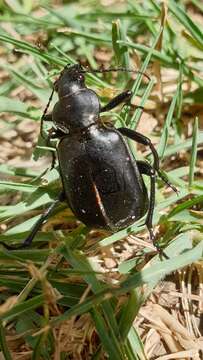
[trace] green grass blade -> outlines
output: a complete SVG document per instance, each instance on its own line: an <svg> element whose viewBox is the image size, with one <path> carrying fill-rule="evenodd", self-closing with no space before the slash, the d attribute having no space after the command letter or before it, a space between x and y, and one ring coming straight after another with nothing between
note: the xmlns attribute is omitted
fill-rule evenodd
<svg viewBox="0 0 203 360"><path fill-rule="evenodd" d="M109 333L112 339L112 344L111 346L116 350L118 346L116 339L120 338L119 337L119 330L115 317L112 306L108 300L106 300L102 305L102 309L105 317L108 323L109 329ZM63 248L62 252L61 252L67 261L71 264L73 268L78 268L76 269L85 271L83 270L89 271L93 270L85 257L82 253L79 254L73 251L68 247L67 246ZM91 275L86 275L84 276L84 280L90 285L92 289L96 294L99 290L100 292L104 286L98 281L96 276L93 274L89 274ZM122 353L122 351L120 348L120 352ZM102 342L102 337L101 340Z"/></svg>
<svg viewBox="0 0 203 360"><path fill-rule="evenodd" d="M201 27L201 25L196 25L191 18L187 15L186 11L184 11L182 7L173 0L170 0L168 4L169 8L169 9L173 14L180 22L190 33L193 37L198 43L201 47L203 50L203 30Z"/></svg>
<svg viewBox="0 0 203 360"><path fill-rule="evenodd" d="M200 196L195 196L191 199L187 200L184 202L178 205L172 210L171 210L167 216L169 218L184 210L189 208L197 204L201 204L201 203L203 200L203 195L198 195Z"/></svg>
<svg viewBox="0 0 203 360"><path fill-rule="evenodd" d="M203 242L200 242L197 246L181 255L174 257L174 253L172 254L173 258L168 259L170 260L161 261L161 263L151 266L150 269L145 269L140 272L130 276L124 281L120 284L119 288L109 289L104 289L99 292L95 295L89 298L82 303L75 306L61 315L57 318L51 321L52 326L53 326L72 317L72 316L81 314L88 311L93 307L104 301L108 298L109 299L113 296L117 296L125 293L145 283L150 284L150 283L161 279L168 274L187 265L200 259L202 255L203 249ZM6 317L6 314L3 316Z"/></svg>
<svg viewBox="0 0 203 360"><path fill-rule="evenodd" d="M0 319L7 321L8 321L12 320L18 316L20 317L23 314L30 311L40 307L43 304L44 300L44 296L42 295L37 295L39 296L35 296L30 299L19 304L15 306L10 310L0 316Z"/></svg>
<svg viewBox="0 0 203 360"><path fill-rule="evenodd" d="M169 145L166 149L164 155L164 157L170 156L179 152L182 150L187 150L191 148L192 144L192 139L187 139L185 140L180 142L180 143L172 145ZM203 131L199 131L197 138L197 145L201 145L203 142Z"/></svg>
<svg viewBox="0 0 203 360"><path fill-rule="evenodd" d="M99 312L95 307L91 312L96 328L98 332L103 345L108 354L109 358L113 360L115 359L124 360L125 358L120 349L120 345L118 339L114 338L113 342L112 339L109 335L108 331L103 318Z"/></svg>
<svg viewBox="0 0 203 360"><path fill-rule="evenodd" d="M128 48L126 46L122 46L119 42L119 40L125 40L126 36L124 27L123 23L121 23L119 19L112 23L112 43L113 47L116 57L117 63L119 66L121 65L126 68L128 68L130 67L129 60ZM128 76L130 75L126 76L128 74L126 73L127 74L122 74L126 77L130 77Z"/></svg>
<svg viewBox="0 0 203 360"><path fill-rule="evenodd" d="M160 159L162 159L164 155L165 150L167 145L167 141L169 136L169 130L172 120L179 92L179 88L177 88L176 92L171 102L169 109L164 125L162 133L157 150Z"/></svg>
<svg viewBox="0 0 203 360"><path fill-rule="evenodd" d="M193 132L192 139L191 157L190 160L189 177L189 189L192 187L194 179L195 166L196 162L197 154L197 147L198 129L198 118L196 118L194 122Z"/></svg>
<svg viewBox="0 0 203 360"><path fill-rule="evenodd" d="M150 61L155 47L159 39L162 32L162 28L161 28L152 44L151 48L148 48L148 50L146 58L143 63L139 71L142 72L139 74L138 74L131 90L132 92L132 101L135 96L136 96L142 80L142 76L143 76L141 73L145 73ZM131 118L130 114L129 116L129 106L126 106L126 107L121 114L121 115L123 119L124 123L128 124L131 127L133 127L133 122L134 118Z"/></svg>
<svg viewBox="0 0 203 360"><path fill-rule="evenodd" d="M142 106L144 108L146 102L154 86L156 80L154 79L156 78L152 78L148 84L146 89L143 95L140 103L139 106ZM131 126L134 128L132 129L136 129L137 126L140 118L143 111L142 109L136 109L134 113L131 118Z"/></svg>
<svg viewBox="0 0 203 360"><path fill-rule="evenodd" d="M137 293L137 291L136 290L132 290L129 295L127 303L123 305L123 307L121 311L119 323L119 328L121 336L122 339L125 340L133 324L133 322L137 314L141 303L140 300L141 295Z"/></svg>
<svg viewBox="0 0 203 360"><path fill-rule="evenodd" d="M5 331L5 329L1 320L0 321L0 343L1 351L3 355L5 360L12 360L12 358L11 354L7 345Z"/></svg>
<svg viewBox="0 0 203 360"><path fill-rule="evenodd" d="M134 327L132 326L129 332L128 337L129 342L134 353L136 357L136 359L141 360L148 360L146 356L144 351L144 347L142 343L139 335Z"/></svg>

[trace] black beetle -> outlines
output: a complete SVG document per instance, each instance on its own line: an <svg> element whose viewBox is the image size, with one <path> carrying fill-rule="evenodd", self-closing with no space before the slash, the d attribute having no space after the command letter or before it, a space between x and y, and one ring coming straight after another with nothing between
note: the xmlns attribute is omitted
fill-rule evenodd
<svg viewBox="0 0 203 360"><path fill-rule="evenodd" d="M101 107L99 99L96 93L85 85L85 72L129 71L123 68L89 71L83 69L79 63L65 68L61 73L59 79L55 82L53 91L43 115L41 125L42 130L43 120L52 120L54 124L49 133L48 142L54 138L58 138L57 152L63 189L59 197L42 215L23 244L14 249L18 249L30 245L40 227L59 203L65 199L76 217L89 227L107 229L113 231L117 231L132 224L147 213L145 222L153 242L159 251L161 251L155 241L152 225L152 221L155 199L155 181L156 173L170 186L176 191L160 171L158 155L149 138L135 131L125 128L108 128L102 124L99 114L112 109L121 103L129 100L131 96L131 91L126 91L113 98L106 106ZM133 157L126 142L125 137L132 139L139 143L150 146L154 159L154 166L142 161L136 161ZM51 115L46 115L54 90L58 93L59 100L55 105ZM151 182L150 194L149 199L142 175L149 175ZM10 249L15 247L5 246Z"/></svg>

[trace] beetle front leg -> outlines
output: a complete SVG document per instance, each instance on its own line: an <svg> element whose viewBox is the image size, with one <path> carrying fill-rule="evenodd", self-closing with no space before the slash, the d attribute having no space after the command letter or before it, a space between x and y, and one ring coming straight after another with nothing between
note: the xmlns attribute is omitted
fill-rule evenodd
<svg viewBox="0 0 203 360"><path fill-rule="evenodd" d="M132 92L130 90L126 90L128 91L123 92L115 97L111 100L110 101L110 102L100 109L100 112L110 111L111 110L123 102L128 102L130 99L132 95Z"/></svg>
<svg viewBox="0 0 203 360"><path fill-rule="evenodd" d="M34 225L30 233L26 239L22 244L15 246L10 246L1 241L0 244L2 244L6 249L11 250L16 250L25 248L30 246L36 234L40 229L43 224L48 218L54 210L61 202L65 200L65 196L64 192L61 192L59 196L45 211L37 221Z"/></svg>
<svg viewBox="0 0 203 360"><path fill-rule="evenodd" d="M156 174L154 168L149 164L142 161L137 161L137 165L140 172L142 174L146 175L150 177L150 190L149 203L149 207L145 223L148 229L150 236L150 238L157 250L159 254L164 256L165 258L169 258L168 257L163 251L160 247L156 240L154 233L152 224L154 208L155 206L155 190Z"/></svg>
<svg viewBox="0 0 203 360"><path fill-rule="evenodd" d="M161 179L170 187L171 187L174 192L178 193L178 191L175 186L172 185L164 174L163 175L160 169L159 160L158 154L154 146L149 138L143 135L136 131L126 128L118 128L117 130L123 135L128 137L133 140L139 143L144 145L149 146L153 156L154 160L153 168L155 169Z"/></svg>

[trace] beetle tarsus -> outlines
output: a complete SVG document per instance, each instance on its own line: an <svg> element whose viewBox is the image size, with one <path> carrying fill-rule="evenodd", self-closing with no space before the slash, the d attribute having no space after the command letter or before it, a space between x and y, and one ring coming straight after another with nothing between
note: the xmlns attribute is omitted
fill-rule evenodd
<svg viewBox="0 0 203 360"><path fill-rule="evenodd" d="M149 232L150 238L153 244L156 248L158 253L166 258L168 258L167 256L159 246L159 245L156 240L156 237L154 233L152 224L153 214L155 203L155 186L156 176L155 169L149 164L142 161L137 161L138 168L141 174L142 174L146 175L150 177L150 190L149 203L149 207L145 223Z"/></svg>
<svg viewBox="0 0 203 360"><path fill-rule="evenodd" d="M172 184L170 182L166 176L158 169L157 172L159 176L164 182L167 186L171 188L177 195L179 194L179 190Z"/></svg>
<svg viewBox="0 0 203 360"><path fill-rule="evenodd" d="M18 250L29 247L31 245L34 238L36 234L40 229L41 227L51 214L60 203L65 200L64 192L61 192L59 196L45 211L40 217L34 225L30 233L23 243L19 245L15 245L11 246L4 243L5 242L0 242L6 249L11 250Z"/></svg>

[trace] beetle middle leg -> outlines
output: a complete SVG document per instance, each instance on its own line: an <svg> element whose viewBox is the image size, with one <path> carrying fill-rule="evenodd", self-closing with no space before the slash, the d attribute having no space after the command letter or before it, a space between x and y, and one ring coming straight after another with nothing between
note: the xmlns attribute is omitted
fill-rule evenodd
<svg viewBox="0 0 203 360"><path fill-rule="evenodd" d="M145 222L146 225L148 229L150 236L150 238L157 250L159 254L164 256L165 258L169 258L168 257L163 251L160 247L156 240L153 229L152 223L153 215L155 204L155 190L156 174L154 168L149 164L142 161L137 161L137 165L139 170L141 174L146 175L150 177L150 187L149 206L147 216Z"/></svg>
<svg viewBox="0 0 203 360"><path fill-rule="evenodd" d="M49 130L49 134L46 139L46 146L51 147L52 147L51 142L52 139L57 138L58 138L58 134L56 129L52 128ZM56 155L54 151L50 151L51 153L52 158L51 167L51 171L54 167L55 169L56 161Z"/></svg>
<svg viewBox="0 0 203 360"><path fill-rule="evenodd" d="M158 154L154 146L149 138L143 135L136 131L126 128L118 128L117 130L123 135L128 137L133 140L139 143L144 145L149 146L153 156L154 160L153 168L155 169L159 176L174 192L178 193L178 191L175 186L172 185L164 174L163 175L160 169L159 160Z"/></svg>
<svg viewBox="0 0 203 360"><path fill-rule="evenodd" d="M59 196L45 211L40 217L34 225L31 231L28 236L22 244L14 246L11 246L1 241L0 242L6 249L11 250L16 250L25 248L30 246L35 236L40 229L44 222L48 219L51 214L59 204L65 200L65 195L63 191L62 191Z"/></svg>
<svg viewBox="0 0 203 360"><path fill-rule="evenodd" d="M45 113L47 112L44 112L41 118L40 134L42 138L46 141L46 146L51 147L51 139L54 138L54 128L51 128L47 137L43 134L43 122L50 121L52 121L52 113L48 114ZM55 166L56 162L56 156L54 151L50 151L51 153L52 160L51 164L51 168L52 170Z"/></svg>
<svg viewBox="0 0 203 360"><path fill-rule="evenodd" d="M64 135L60 130L53 128L52 127L49 131L49 133L46 139L46 146L51 147L52 147L51 142L52 139L60 138L64 136ZM55 166L56 162L56 155L54 151L50 151L51 153L52 159L51 168L52 170Z"/></svg>

